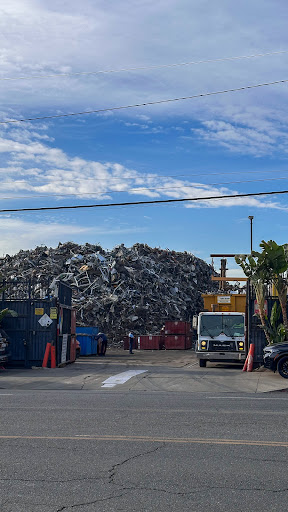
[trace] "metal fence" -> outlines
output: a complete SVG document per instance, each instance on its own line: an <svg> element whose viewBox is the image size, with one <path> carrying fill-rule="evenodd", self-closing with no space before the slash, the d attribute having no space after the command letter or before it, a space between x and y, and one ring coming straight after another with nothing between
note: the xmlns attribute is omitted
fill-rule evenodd
<svg viewBox="0 0 288 512"><path fill-rule="evenodd" d="M0 291L1 289L0 300L3 301L23 300L27 299L50 299L54 295L53 291L50 287L52 282L46 278L31 280L32 279L16 278L13 280L4 280L0 281Z"/></svg>
<svg viewBox="0 0 288 512"><path fill-rule="evenodd" d="M47 293L50 289L48 284L37 287L37 283L32 281L22 281L19 285L10 281L1 284L4 289L1 293L0 302L0 310L7 308L17 312L17 317L5 316L2 322L2 326L8 336L9 344L9 364L16 366L41 366L47 343L53 344L56 349L56 360L58 365L75 360L76 340L75 333L76 329L75 312L71 306L72 290L66 283L59 282L54 290L54 295ZM45 296L36 298L40 294Z"/></svg>
<svg viewBox="0 0 288 512"><path fill-rule="evenodd" d="M267 343L267 342L263 328L261 326L261 322L259 316L255 312L255 305L256 297L251 286L250 290L250 294L247 292L247 303L248 325L248 346L252 343L256 344L255 345L254 363L257 365L263 364L263 350ZM275 302L279 302L279 298L271 296L266 296L265 302L266 300L267 317L270 318L271 314L272 308Z"/></svg>

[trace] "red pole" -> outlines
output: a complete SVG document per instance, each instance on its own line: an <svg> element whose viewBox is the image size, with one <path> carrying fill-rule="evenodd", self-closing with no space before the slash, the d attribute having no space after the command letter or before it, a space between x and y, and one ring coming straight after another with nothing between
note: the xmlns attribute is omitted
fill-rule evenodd
<svg viewBox="0 0 288 512"><path fill-rule="evenodd" d="M44 356L42 366L43 368L47 368L47 364L48 362L49 356L51 345L51 343L47 343Z"/></svg>
<svg viewBox="0 0 288 512"><path fill-rule="evenodd" d="M56 368L56 349L54 345L52 345L51 348L51 368Z"/></svg>

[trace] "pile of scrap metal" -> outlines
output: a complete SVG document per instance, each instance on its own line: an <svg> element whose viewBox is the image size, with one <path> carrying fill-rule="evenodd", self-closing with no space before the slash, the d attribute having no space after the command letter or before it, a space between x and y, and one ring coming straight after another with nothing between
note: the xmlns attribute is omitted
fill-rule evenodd
<svg viewBox="0 0 288 512"><path fill-rule="evenodd" d="M178 252L150 247L144 244L136 244L130 248L120 245L109 251L105 251L98 245L86 244L82 246L68 241L54 249L41 246L29 251L21 251L13 257L8 255L0 260L0 273L7 281L14 282L9 292L12 299L14 289L18 297L22 282L30 278L34 283L34 296L44 297L52 295L58 281L65 281L73 288L73 303L77 310L77 325L96 326L108 334L110 340L116 342L131 330L136 334L157 334L167 319L191 321L193 315L198 313L203 307L201 293L215 291L215 284L210 280L214 269L202 260L187 252Z"/></svg>

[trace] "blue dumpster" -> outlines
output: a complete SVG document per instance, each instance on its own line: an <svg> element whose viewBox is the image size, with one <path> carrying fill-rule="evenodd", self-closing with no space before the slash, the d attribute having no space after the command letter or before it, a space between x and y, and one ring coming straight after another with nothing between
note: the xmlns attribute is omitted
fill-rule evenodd
<svg viewBox="0 0 288 512"><path fill-rule="evenodd" d="M76 337L80 344L81 348L81 355L96 355L97 353L97 341L93 338L98 334L99 330L97 327L76 327Z"/></svg>

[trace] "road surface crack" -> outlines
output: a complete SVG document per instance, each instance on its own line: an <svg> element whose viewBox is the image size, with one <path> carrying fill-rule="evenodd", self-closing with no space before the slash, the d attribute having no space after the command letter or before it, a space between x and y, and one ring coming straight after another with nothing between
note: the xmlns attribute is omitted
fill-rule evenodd
<svg viewBox="0 0 288 512"><path fill-rule="evenodd" d="M91 377L92 376L88 375L84 377L83 380L81 387L81 389L82 391L84 387L87 379Z"/></svg>
<svg viewBox="0 0 288 512"><path fill-rule="evenodd" d="M112 468L108 471L109 475L109 483L114 483L114 478L116 474L116 472L118 468L134 459L145 456L149 454L154 453L158 450L166 446L164 442L162 445L155 448L151 450L138 454L128 458L123 461L112 466Z"/></svg>
<svg viewBox="0 0 288 512"><path fill-rule="evenodd" d="M69 479L58 479L36 478L0 478L0 483L3 482L37 482L44 483L42 482L53 483L63 483L84 481L93 480L91 481L100 480L104 478L102 477L98 477L95 476L91 477L77 477Z"/></svg>
<svg viewBox="0 0 288 512"><path fill-rule="evenodd" d="M246 487L236 487L222 486L210 487L196 488L192 490L187 492L183 492L179 491L178 492L170 491L165 489L154 487L131 486L127 487L123 486L122 489L123 490L135 491L140 490L152 492L160 492L176 496L187 496L195 494L201 492L213 491L221 489L231 491L256 491L272 493L278 494L279 493L284 493L288 491L288 488L280 489L267 489L267 487L250 487L252 488Z"/></svg>
<svg viewBox="0 0 288 512"><path fill-rule="evenodd" d="M75 504L65 506L61 506L63 507L57 509L56 512L62 512L66 510L71 509L78 507L82 507L90 505L94 505L94 504L107 501L113 499L122 497L129 493L130 491L128 492L122 492L121 494L109 496L104 498L101 498L94 500L86 502Z"/></svg>

